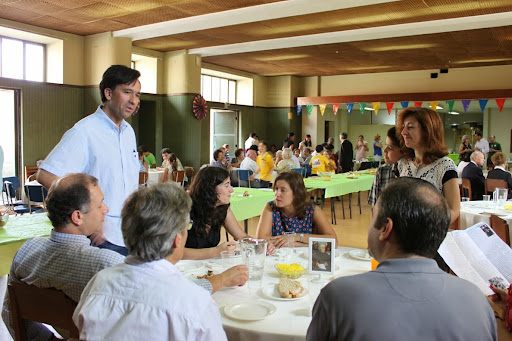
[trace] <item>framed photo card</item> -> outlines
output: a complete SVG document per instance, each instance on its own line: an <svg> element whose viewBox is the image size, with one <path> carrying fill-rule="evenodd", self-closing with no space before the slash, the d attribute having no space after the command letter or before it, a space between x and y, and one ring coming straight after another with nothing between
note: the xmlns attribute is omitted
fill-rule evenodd
<svg viewBox="0 0 512 341"><path fill-rule="evenodd" d="M335 239L329 238L309 238L309 249L308 253L309 265L309 273L321 275L334 275L335 267L335 252L336 246Z"/></svg>

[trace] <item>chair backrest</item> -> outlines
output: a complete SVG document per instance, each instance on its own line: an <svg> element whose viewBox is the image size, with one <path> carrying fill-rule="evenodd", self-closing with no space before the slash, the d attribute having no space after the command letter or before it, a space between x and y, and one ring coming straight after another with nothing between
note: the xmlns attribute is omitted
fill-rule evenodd
<svg viewBox="0 0 512 341"><path fill-rule="evenodd" d="M166 167L164 170L162 181L163 183L167 182L168 179L169 169Z"/></svg>
<svg viewBox="0 0 512 341"><path fill-rule="evenodd" d="M470 180L466 178L462 178L462 182L461 186L462 196L464 197L468 197L470 201L472 200L472 196L471 185Z"/></svg>
<svg viewBox="0 0 512 341"><path fill-rule="evenodd" d="M508 185L506 181L501 179L486 179L485 182L485 194L491 194L491 197L496 188L508 188Z"/></svg>
<svg viewBox="0 0 512 341"><path fill-rule="evenodd" d="M490 225L491 227L494 231L506 244L510 246L510 240L509 227L506 221L495 215L491 214L490 221Z"/></svg>
<svg viewBox="0 0 512 341"><path fill-rule="evenodd" d="M41 203L45 209L45 201L48 194L48 191L41 185L25 185L24 190L25 188L25 193L27 197L29 205L29 210L31 214L32 212L32 202Z"/></svg>
<svg viewBox="0 0 512 341"><path fill-rule="evenodd" d="M7 178L4 178L3 187L4 192L5 190L8 205L12 208L16 199L15 196L15 187L11 181L5 180Z"/></svg>
<svg viewBox="0 0 512 341"><path fill-rule="evenodd" d="M39 167L35 166L25 166L24 169L25 182L27 182L27 179L31 176L37 173L39 169Z"/></svg>
<svg viewBox="0 0 512 341"><path fill-rule="evenodd" d="M5 181L7 181L11 183L15 191L19 189L20 187L20 181L18 177L14 176L12 177L4 177L2 182L5 183ZM3 187L3 191L6 191L5 187L4 189ZM15 196L14 194L13 196Z"/></svg>
<svg viewBox="0 0 512 341"><path fill-rule="evenodd" d="M51 325L56 328L64 329L70 332L70 336L74 338L79 338L79 333L77 328L72 321L72 316L77 304L70 298L61 291L51 288L40 288L20 282L12 282L8 285L9 301L12 317L12 321L15 333L15 341L27 339L26 332L23 320L28 320L45 323Z"/></svg>
<svg viewBox="0 0 512 341"><path fill-rule="evenodd" d="M291 170L297 172L304 178L305 178L307 173L307 169L305 168L294 168Z"/></svg>
<svg viewBox="0 0 512 341"><path fill-rule="evenodd" d="M180 183L181 187L182 186L184 185L185 171L183 170L181 171L173 171L172 174L172 180L175 182Z"/></svg>
<svg viewBox="0 0 512 341"><path fill-rule="evenodd" d="M244 181L249 181L250 176L254 173L253 172L252 170L241 169L237 169L239 170L236 170L236 174L238 179Z"/></svg>
<svg viewBox="0 0 512 341"><path fill-rule="evenodd" d="M148 173L146 172L139 172L139 185L146 185L147 183L148 177Z"/></svg>
<svg viewBox="0 0 512 341"><path fill-rule="evenodd" d="M192 181L193 177L195 173L195 171L194 167L186 166L184 167L185 173L188 179L188 180L189 185Z"/></svg>

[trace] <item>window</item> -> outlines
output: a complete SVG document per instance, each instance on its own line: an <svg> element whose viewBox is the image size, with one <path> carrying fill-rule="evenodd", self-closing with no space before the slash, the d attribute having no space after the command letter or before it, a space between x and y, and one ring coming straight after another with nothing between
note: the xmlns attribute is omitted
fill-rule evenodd
<svg viewBox="0 0 512 341"><path fill-rule="evenodd" d="M0 76L2 77L42 82L45 81L45 45L21 40L3 37L0 37Z"/></svg>
<svg viewBox="0 0 512 341"><path fill-rule="evenodd" d="M201 74L201 93L205 100L209 101L225 103L229 103L236 104L236 88L237 82L234 80Z"/></svg>

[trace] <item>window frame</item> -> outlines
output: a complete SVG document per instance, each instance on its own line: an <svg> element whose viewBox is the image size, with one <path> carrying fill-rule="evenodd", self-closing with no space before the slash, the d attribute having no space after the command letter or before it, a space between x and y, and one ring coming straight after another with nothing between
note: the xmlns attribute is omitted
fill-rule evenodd
<svg viewBox="0 0 512 341"><path fill-rule="evenodd" d="M237 94L237 80L224 77L220 77L202 73L201 76L201 94L205 99L207 98L211 99L213 98L212 89L212 83L214 78L219 80L219 84L221 84L222 84L222 80L226 80L227 82L227 103L234 104L236 104ZM205 76L210 77L210 93L208 97L205 93L204 87L205 77ZM233 81L234 83L234 100L232 103L230 100L230 88ZM219 92L218 97L220 101L221 97L222 89L221 91L222 86L220 85L219 88ZM226 102L221 102L210 100L213 102L221 103L225 103Z"/></svg>
<svg viewBox="0 0 512 341"><path fill-rule="evenodd" d="M23 43L23 78L17 80L31 81L36 82L46 82L47 78L47 51L46 44L31 41L5 36L0 35L0 77L12 79L17 79L3 76L2 63L3 59L2 52L2 44L4 39L13 40L18 41ZM27 80L26 75L26 68L27 64L26 57L26 44L41 46L43 50L42 57L43 73L43 77L41 81Z"/></svg>

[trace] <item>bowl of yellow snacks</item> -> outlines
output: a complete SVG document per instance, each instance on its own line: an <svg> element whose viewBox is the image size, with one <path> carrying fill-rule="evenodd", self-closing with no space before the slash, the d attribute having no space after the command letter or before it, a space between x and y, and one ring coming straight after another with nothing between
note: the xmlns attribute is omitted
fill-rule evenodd
<svg viewBox="0 0 512 341"><path fill-rule="evenodd" d="M301 265L297 263L288 264L280 263L275 265L276 270L278 271L281 276L285 276L292 279L296 279L302 276L306 271L306 269Z"/></svg>
<svg viewBox="0 0 512 341"><path fill-rule="evenodd" d="M333 173L331 172L318 172L318 174L324 182L325 181L330 181Z"/></svg>

